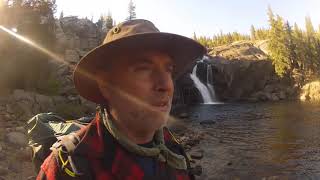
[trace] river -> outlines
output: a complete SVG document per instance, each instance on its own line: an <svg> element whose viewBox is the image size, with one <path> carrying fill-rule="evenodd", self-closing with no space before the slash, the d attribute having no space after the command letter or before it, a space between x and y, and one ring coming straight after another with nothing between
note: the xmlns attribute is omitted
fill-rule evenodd
<svg viewBox="0 0 320 180"><path fill-rule="evenodd" d="M252 103L224 104L181 106L175 109L175 113L188 112L191 121L185 121L195 130L204 132L205 137L198 146L204 151L204 157L199 161L203 168L203 172L199 179L320 179L320 105L291 102L283 102L279 103Z"/></svg>

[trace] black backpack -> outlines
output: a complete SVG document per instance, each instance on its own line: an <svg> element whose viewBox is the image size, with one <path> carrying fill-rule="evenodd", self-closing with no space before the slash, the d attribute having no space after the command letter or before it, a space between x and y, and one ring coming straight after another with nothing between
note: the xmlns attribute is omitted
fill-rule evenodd
<svg viewBox="0 0 320 180"><path fill-rule="evenodd" d="M27 125L28 133L29 145L32 149L33 154L32 157L32 161L34 165L37 172L39 173L40 167L47 156L51 153L51 149L52 145L56 143L60 139L61 139L65 136L70 134L78 130L82 127L90 123L93 117L85 117L75 120L67 120L55 114L50 112L51 113L41 113L36 115L29 120L28 119Z"/></svg>

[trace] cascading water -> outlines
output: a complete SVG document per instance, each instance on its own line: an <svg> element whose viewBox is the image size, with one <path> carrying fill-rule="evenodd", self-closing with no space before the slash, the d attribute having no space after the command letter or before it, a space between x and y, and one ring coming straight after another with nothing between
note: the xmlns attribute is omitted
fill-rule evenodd
<svg viewBox="0 0 320 180"><path fill-rule="evenodd" d="M196 87L200 92L202 97L205 104L214 104L216 101L214 89L212 83L212 78L213 80L212 73L211 65L208 65L207 68L207 80L206 85L202 83L198 77L197 76L197 64L193 69L192 74L190 74L190 77L193 81Z"/></svg>

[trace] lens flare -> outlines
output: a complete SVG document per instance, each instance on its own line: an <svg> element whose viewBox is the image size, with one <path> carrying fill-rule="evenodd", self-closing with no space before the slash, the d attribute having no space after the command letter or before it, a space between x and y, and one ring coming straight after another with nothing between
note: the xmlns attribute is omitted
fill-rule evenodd
<svg viewBox="0 0 320 180"><path fill-rule="evenodd" d="M18 34L12 30L10 30L4 27L5 26L0 26L0 29L6 32L12 36L25 43L29 45L43 53L47 55L55 60L65 64L67 64L63 59L63 58L59 56L54 53L53 53L45 48L42 47L29 39L26 38Z"/></svg>
<svg viewBox="0 0 320 180"><path fill-rule="evenodd" d="M66 65L72 68L72 66L61 57L58 55L41 46L37 44L31 40L20 35L13 30L15 29L10 30L0 25L0 29L4 31L10 35L16 38L22 42L30 46L47 55L53 59L51 60L53 60ZM149 111L153 111L152 107L147 103L132 95L128 93L117 87L109 87L116 91L120 92L121 96L125 97L129 100L140 106L144 107L145 109ZM91 79L96 81L98 80L95 75L84 70L81 70L80 73L85 76L86 76ZM177 120L175 117L169 115L169 117L166 113L160 112L166 119L167 117L169 121L173 122Z"/></svg>

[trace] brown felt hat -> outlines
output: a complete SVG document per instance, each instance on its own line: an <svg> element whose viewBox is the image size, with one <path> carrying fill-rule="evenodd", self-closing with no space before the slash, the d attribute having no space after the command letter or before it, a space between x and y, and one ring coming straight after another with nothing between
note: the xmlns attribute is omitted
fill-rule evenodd
<svg viewBox="0 0 320 180"><path fill-rule="evenodd" d="M87 55L82 58L75 68L73 76L75 87L81 96L89 100L98 104L104 104L105 100L102 95L96 82L95 74L99 68L104 67L108 64L108 62L116 60L119 55L127 54L130 58L130 53L135 52L143 51L147 49L154 50L158 50L167 54L172 57L174 65L174 70L173 75L175 79L185 72L194 62L197 58L201 58L206 53L206 49L199 43L189 38L175 34L161 32L156 28L152 22L141 19L126 21L112 28L107 34L105 39L101 45L90 51Z"/></svg>

